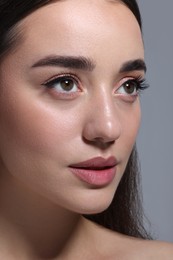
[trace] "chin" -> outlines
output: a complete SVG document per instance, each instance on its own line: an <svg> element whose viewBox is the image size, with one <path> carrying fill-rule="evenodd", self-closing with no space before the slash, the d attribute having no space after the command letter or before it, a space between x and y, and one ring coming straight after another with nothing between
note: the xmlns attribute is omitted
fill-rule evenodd
<svg viewBox="0 0 173 260"><path fill-rule="evenodd" d="M105 194L104 198L99 198L95 196L89 200L88 200L83 201L82 206L80 202L78 205L78 206L75 211L78 213L85 215L88 215L100 213L106 210L110 205L112 201L113 197L114 196L106 196Z"/></svg>

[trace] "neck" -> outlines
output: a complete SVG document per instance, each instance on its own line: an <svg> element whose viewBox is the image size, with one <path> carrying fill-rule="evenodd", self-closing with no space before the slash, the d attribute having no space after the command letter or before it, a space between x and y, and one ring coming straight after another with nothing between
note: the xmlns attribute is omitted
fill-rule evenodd
<svg viewBox="0 0 173 260"><path fill-rule="evenodd" d="M80 221L81 217L59 206L45 198L28 189L12 177L1 174L0 189L0 231L3 236L0 236L0 244L4 244L4 249L7 248L6 252L11 251L15 254L24 252L31 256L29 259L42 259L53 258L58 255L73 234ZM23 257L22 259L28 259L29 258Z"/></svg>

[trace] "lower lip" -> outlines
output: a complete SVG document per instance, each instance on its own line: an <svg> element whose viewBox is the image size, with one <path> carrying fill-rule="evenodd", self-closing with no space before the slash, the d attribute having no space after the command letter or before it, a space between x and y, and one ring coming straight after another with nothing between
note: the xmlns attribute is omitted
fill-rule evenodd
<svg viewBox="0 0 173 260"><path fill-rule="evenodd" d="M116 172L116 166L115 166L108 169L97 170L87 169L83 169L70 167L71 172L80 179L85 182L89 184L99 186L103 186L107 185L112 182L115 176Z"/></svg>

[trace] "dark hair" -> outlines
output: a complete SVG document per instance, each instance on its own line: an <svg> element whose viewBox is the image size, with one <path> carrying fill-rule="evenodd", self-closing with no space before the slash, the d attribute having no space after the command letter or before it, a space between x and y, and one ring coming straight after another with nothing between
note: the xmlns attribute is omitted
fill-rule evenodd
<svg viewBox="0 0 173 260"><path fill-rule="evenodd" d="M126 169L115 194L112 202L108 209L101 213L93 215L89 215L85 216L89 219L108 228L122 233L128 235L143 238L150 238L145 229L143 225L143 213L142 206L139 189L140 189L140 182L138 166L138 162L136 148L134 147L128 162ZM42 6L49 4L53 1L49 0L24 0L1 0L0 3L0 61L9 50L14 48L18 38L18 33L15 29L18 23L26 16ZM123 3L130 9L136 18L142 32L141 17L137 2L134 0L119 0Z"/></svg>

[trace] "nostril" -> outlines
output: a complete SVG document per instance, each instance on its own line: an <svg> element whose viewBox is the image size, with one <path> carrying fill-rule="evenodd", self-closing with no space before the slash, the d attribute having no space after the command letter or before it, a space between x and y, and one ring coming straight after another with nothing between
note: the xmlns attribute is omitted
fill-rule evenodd
<svg viewBox="0 0 173 260"><path fill-rule="evenodd" d="M107 138L101 137L97 137L93 139L94 142L104 144L108 144L116 142L115 141L115 139L106 137Z"/></svg>
<svg viewBox="0 0 173 260"><path fill-rule="evenodd" d="M108 148L115 143L115 140L106 140L103 138L98 138L100 137L94 138L91 140L85 139L85 138L84 136L83 140L85 143L99 148L100 149L104 150Z"/></svg>
<svg viewBox="0 0 173 260"><path fill-rule="evenodd" d="M96 140L93 140L96 146L102 149L106 149L115 143L115 140L111 140L100 138L96 138Z"/></svg>

